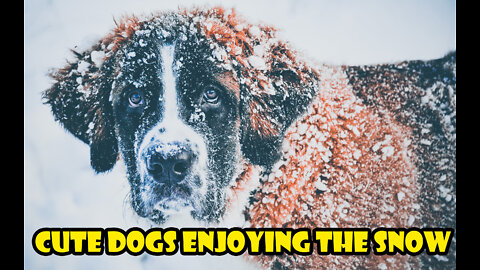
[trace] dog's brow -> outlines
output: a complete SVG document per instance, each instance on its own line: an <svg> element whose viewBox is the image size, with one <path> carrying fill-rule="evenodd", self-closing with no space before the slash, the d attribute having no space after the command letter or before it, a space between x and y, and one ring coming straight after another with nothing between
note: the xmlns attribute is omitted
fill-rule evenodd
<svg viewBox="0 0 480 270"><path fill-rule="evenodd" d="M214 75L217 81L219 82L228 89L234 91L236 97L240 99L240 86L238 80L233 72L229 71L221 73L219 73Z"/></svg>

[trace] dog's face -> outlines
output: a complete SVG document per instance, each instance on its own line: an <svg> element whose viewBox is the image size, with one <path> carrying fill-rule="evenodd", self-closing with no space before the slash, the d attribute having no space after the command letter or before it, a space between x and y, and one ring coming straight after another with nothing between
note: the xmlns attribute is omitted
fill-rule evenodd
<svg viewBox="0 0 480 270"><path fill-rule="evenodd" d="M212 53L209 47L194 40L165 40L156 36L149 39L143 37L142 50L135 48L136 40L124 49L126 53L122 63L122 71L115 81L113 92L113 112L115 120L115 127L122 155L127 165L129 179L132 189L132 204L139 215L162 221L170 214L189 210L195 217L203 219L217 218L222 212L225 190L234 175L235 167L239 158L239 82L234 72L216 67L208 58ZM147 61L143 61L146 54L153 56Z"/></svg>
<svg viewBox="0 0 480 270"><path fill-rule="evenodd" d="M164 14L142 22L133 19L117 27L115 34L103 39L89 51L77 54L79 60L54 74L57 81L44 95L56 118L73 134L90 145L91 164L96 172L108 171L113 167L120 153L126 165L131 189L132 206L139 215L162 224L173 213L188 212L196 218L209 221L218 220L225 210L225 196L230 183L238 173L239 161L246 160L250 163L269 167L278 159L280 146L286 129L305 109L315 92L316 74L295 58L291 50L279 41L271 42L275 31L266 26L253 36L247 27L239 28L234 18L220 10L202 12ZM263 47L263 55L255 54L259 45ZM101 61L97 60L99 54L104 56Z"/></svg>

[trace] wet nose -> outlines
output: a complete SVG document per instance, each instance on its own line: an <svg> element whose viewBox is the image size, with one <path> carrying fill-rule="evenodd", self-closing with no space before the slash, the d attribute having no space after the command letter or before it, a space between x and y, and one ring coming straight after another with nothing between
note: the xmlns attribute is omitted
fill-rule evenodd
<svg viewBox="0 0 480 270"><path fill-rule="evenodd" d="M149 173L155 181L162 183L177 183L182 181L189 173L195 158L194 153L189 146L175 144L177 145L159 145L153 146L146 158L146 166Z"/></svg>

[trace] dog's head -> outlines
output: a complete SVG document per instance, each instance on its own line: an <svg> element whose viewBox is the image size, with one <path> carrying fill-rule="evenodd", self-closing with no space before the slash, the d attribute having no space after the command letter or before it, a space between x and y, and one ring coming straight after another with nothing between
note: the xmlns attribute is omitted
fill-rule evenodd
<svg viewBox="0 0 480 270"><path fill-rule="evenodd" d="M105 172L113 167L120 153L126 165L131 189L132 206L139 215L161 223L172 213L188 211L196 218L211 221L216 220L224 213L226 189L238 172L236 168L241 160L268 167L279 158L279 150L286 128L305 110L316 90L317 74L296 56L286 43L277 40L274 29L266 26L253 26L238 18L233 10L216 9L183 11L158 14L142 20L135 17L128 18L118 24L114 31L85 52L75 52L78 59L64 68L53 73L54 85L44 93L45 102L51 105L53 113L66 129L90 146L91 164L95 172Z"/></svg>

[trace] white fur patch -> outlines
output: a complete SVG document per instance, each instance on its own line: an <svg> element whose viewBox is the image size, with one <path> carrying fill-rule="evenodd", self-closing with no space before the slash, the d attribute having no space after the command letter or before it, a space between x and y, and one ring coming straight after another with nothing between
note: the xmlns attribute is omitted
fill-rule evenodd
<svg viewBox="0 0 480 270"><path fill-rule="evenodd" d="M193 197L204 196L207 191L207 163L208 157L206 144L202 136L187 125L179 118L179 110L176 85L177 75L174 69L174 59L175 45L166 45L160 48L162 62L161 63L163 93L160 98L163 109L162 114L162 120L150 129L144 137L138 149L137 156L137 167L144 187L141 196L144 201L145 205L155 208L169 214L174 214L171 212L185 212L186 208L192 207L182 202L173 201L168 199L152 202L151 188L149 186L155 184L149 176L144 159L143 153L154 144L157 151L162 151L162 154L172 154L176 151L179 151L183 144L187 144L191 147L197 158L196 163L192 166L191 175L198 177L201 181L201 187L193 189L196 196L192 194Z"/></svg>

